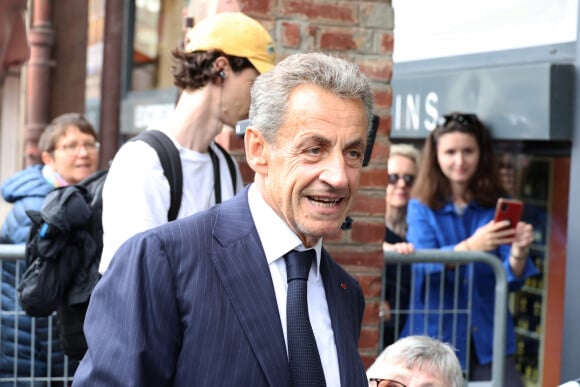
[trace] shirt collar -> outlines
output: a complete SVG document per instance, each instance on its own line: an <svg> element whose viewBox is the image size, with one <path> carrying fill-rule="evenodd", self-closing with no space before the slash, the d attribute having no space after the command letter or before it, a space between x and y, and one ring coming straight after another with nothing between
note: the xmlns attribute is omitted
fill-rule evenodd
<svg viewBox="0 0 580 387"><path fill-rule="evenodd" d="M441 208L437 211L444 213L457 213L453 201L447 201L442 208ZM483 208L473 199L467 203L463 213L467 210L472 208L475 209Z"/></svg>
<svg viewBox="0 0 580 387"><path fill-rule="evenodd" d="M249 189L248 194L248 200L251 214L253 219L267 259L268 265L281 258L288 252L294 249L301 251L306 249L299 238L267 203L263 198L256 184L252 184ZM322 237L313 247L316 253L316 276L319 272L322 245Z"/></svg>

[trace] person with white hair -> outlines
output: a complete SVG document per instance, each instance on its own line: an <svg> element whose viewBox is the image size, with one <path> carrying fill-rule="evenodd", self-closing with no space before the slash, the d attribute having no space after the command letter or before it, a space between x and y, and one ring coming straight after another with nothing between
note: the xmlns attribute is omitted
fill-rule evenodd
<svg viewBox="0 0 580 387"><path fill-rule="evenodd" d="M367 371L367 376L369 380L369 387L416 387L429 385L435 387L464 387L464 381L460 364L453 348L448 344L426 336L408 336L397 341L386 348L377 358Z"/></svg>

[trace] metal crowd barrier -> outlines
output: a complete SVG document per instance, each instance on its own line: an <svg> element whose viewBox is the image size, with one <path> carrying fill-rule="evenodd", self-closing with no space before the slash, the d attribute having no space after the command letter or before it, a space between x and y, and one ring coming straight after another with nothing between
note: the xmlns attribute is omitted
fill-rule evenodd
<svg viewBox="0 0 580 387"><path fill-rule="evenodd" d="M503 377L505 366L505 351L508 292L506 271L497 256L481 252L452 252L437 250L420 250L410 255L404 255L389 251L384 253L385 263L396 264L430 263L451 264L467 264L479 262L487 264L491 267L495 275L495 296L493 346L492 378L489 383L470 382L469 387L481 386L504 387ZM65 370L64 375L41 375L35 376L34 373L25 377L14 376L10 377L0 377L0 386L68 386L72 381L72 374L67 374L69 360L65 358ZM18 262L24 258L24 245L12 245L0 244L0 268L5 262L14 261ZM1 318L14 315L24 315L23 310L7 311L0 307ZM413 313L412 310L399 310L392 308L392 313ZM54 315L49 318L49 325L56 323ZM0 276L0 289L4 286ZM384 298L385 286L383 286L382 300ZM30 359L34 367L34 355ZM32 318L32 328L36 320ZM381 345L383 332L381 327ZM3 327L3 323L0 327L0 334ZM16 363L13 368L16 374ZM0 341L0 346L6 345ZM50 355L47 359L50 363ZM34 344L34 333L32 339Z"/></svg>
<svg viewBox="0 0 580 387"><path fill-rule="evenodd" d="M25 255L25 244L0 244L0 260L20 260L24 259Z"/></svg>
<svg viewBox="0 0 580 387"><path fill-rule="evenodd" d="M1 358L0 367L0 387L24 387L35 386L66 387L71 385L75 367L77 362L70 360L65 356L62 362L62 372L53 371L57 359L53 358L53 349L55 326L57 322L55 314L43 319L43 328L39 327L38 319L30 317L30 331L26 330L26 334L30 334L30 348L24 346L27 350L23 350L22 345L18 347L20 336L12 334L11 329L18 331L24 329L19 325L21 317L27 315L21 310L17 299L13 300L16 308L9 308L1 304L7 295L4 291L5 264L11 262L20 262L24 259L25 245L0 244L0 285L2 291L2 298L0 298L0 338L0 354L4 355L3 346L9 346L10 359ZM17 287L22 273L20 265L15 266L15 279ZM39 329L45 330L42 335L47 341L42 344L44 350L38 350L37 347L40 343ZM38 362L46 363L46 372L42 374L37 374ZM19 362L24 362L27 364L24 368ZM11 342L6 342L9 338Z"/></svg>
<svg viewBox="0 0 580 387"><path fill-rule="evenodd" d="M435 263L446 265L451 264L470 264L479 262L489 265L495 274L495 294L494 317L493 346L492 379L488 382L468 382L469 387L483 386L498 387L504 387L505 354L506 348L506 331L508 300L508 291L507 276L503 264L496 256L483 252L457 252L434 249L432 250L420 250L408 255L399 254L392 251L385 251L384 255L385 263L392 264ZM391 315L404 314L411 315L414 311L410 309L400 309L391 305ZM469 287L471 296L471 287L473 283L473 265L468 265L470 282ZM457 310L456 313L470 313L471 297L469 297L467 307L463 310ZM380 347L382 347L383 339L383 325L381 322ZM385 284L383 278L382 295L381 299L385 300ZM400 284L399 276L401 271L399 267L397 278L397 289ZM413 297L413 286L411 286L411 297ZM470 342L468 336L468 353ZM435 313L444 311L438 309ZM417 313L426 313L421 310ZM470 323L470 314L467 321ZM466 358L469 362L469 354ZM413 275L410 280L414 281ZM471 329L467 329L468 334Z"/></svg>

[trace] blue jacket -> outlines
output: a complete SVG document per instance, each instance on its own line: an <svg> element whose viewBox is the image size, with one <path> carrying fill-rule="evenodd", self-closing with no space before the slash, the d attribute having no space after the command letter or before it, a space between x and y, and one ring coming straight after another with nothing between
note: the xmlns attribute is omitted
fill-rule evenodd
<svg viewBox="0 0 580 387"><path fill-rule="evenodd" d="M490 266L483 263L474 263L473 268L473 292L470 312L471 320L468 327L468 317L466 313L453 313L448 311L466 309L468 305L469 273L466 266L460 266L455 270L447 270L442 278L443 264L413 264L414 287L410 305L411 313L402 335L417 334L426 334L450 343L456 347L459 360L465 370L468 355L466 338L469 333L472 337L472 342L480 364L487 364L492 362L494 305L495 301L495 276ZM495 208L482 207L473 201L468 204L462 217L457 214L451 201L436 211L412 198L408 205L407 221L409 226L407 236L408 241L414 245L416 249L432 249L453 250L456 245L470 236L480 227L492 220ZM501 245L491 253L497 255L502 261L506 269L509 291L519 290L528 277L539 274L529 257L521 278L515 277L509 266L510 245ZM515 354L515 337L512 318L508 310L506 355ZM427 315L416 311L426 309L431 312ZM441 282L443 282L443 294L441 298ZM455 293L459 303L454 304ZM455 285L458 280L459 284L456 292ZM453 327L456 323L455 333Z"/></svg>
<svg viewBox="0 0 580 387"><path fill-rule="evenodd" d="M30 376L31 358L31 349L34 353L34 372L37 377L47 376L48 334L52 333L52 376L62 376L64 357L61 351L56 326L56 320L52 321L53 327L49 330L49 318L36 318L34 333L34 348L31 348L32 342L32 318L23 314L18 301L15 287L17 274L21 278L25 269L25 262L3 261L2 266L2 277L1 286L2 290L1 311L0 376ZM8 179L2 185L2 195L5 201L14 204L1 228L0 239L2 243L13 244L21 244L26 242L31 222L26 214L26 210L40 210L46 196L53 188L42 175L42 165L36 165L19 172ZM16 319L9 313L18 312L22 314ZM14 375L13 370L15 359L17 363L17 375Z"/></svg>

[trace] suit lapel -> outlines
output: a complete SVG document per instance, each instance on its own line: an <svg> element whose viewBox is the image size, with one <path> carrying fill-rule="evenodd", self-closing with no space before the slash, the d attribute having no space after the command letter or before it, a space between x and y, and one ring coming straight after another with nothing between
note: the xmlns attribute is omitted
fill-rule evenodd
<svg viewBox="0 0 580 387"><path fill-rule="evenodd" d="M320 268L325 290L337 351L340 372L341 386L353 386L355 385L353 372L350 371L358 368L356 363L361 361L359 356L353 357L353 353L358 354L357 341L359 337L353 338L352 336L353 328L349 325L359 317L354 316L355 312L349 302L349 292L355 290L346 285L351 283L346 278L342 278L342 271L335 270L326 251L323 248Z"/></svg>
<svg viewBox="0 0 580 387"><path fill-rule="evenodd" d="M212 256L216 269L240 323L270 385L275 386L288 386L288 363L285 343L269 267L249 210L246 190L233 199L223 203L214 228L214 235L222 247L214 251Z"/></svg>

